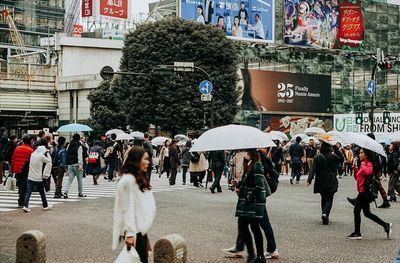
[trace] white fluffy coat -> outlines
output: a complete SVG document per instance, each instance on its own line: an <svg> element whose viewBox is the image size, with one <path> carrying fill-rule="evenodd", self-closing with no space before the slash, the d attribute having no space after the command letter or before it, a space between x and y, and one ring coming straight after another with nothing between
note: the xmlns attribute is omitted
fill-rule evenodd
<svg viewBox="0 0 400 263"><path fill-rule="evenodd" d="M124 174L118 183L116 196L115 200L114 211L113 241L112 248L117 249L119 243L119 239L126 231L126 236L134 236L138 233L146 234L150 229L154 221L156 212L156 206L154 197L151 191L141 192L134 176L130 174Z"/></svg>

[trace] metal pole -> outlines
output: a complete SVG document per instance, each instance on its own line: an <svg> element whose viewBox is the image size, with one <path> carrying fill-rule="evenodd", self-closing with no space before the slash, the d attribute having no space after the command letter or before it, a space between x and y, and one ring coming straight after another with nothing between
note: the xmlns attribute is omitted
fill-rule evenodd
<svg viewBox="0 0 400 263"><path fill-rule="evenodd" d="M376 87L374 92L375 93L371 95L371 97L370 111L369 115L371 127L370 129L371 133L374 133L374 107L375 109L374 102L374 98L376 95ZM375 62L372 72L371 79L374 80L377 67L378 66L378 62ZM376 86L376 81L375 84Z"/></svg>
<svg viewBox="0 0 400 263"><path fill-rule="evenodd" d="M210 112L210 128L214 128L214 98L211 99ZM212 81L210 75L203 69L201 67L193 66L194 69L197 69L204 73L207 77L210 82L212 83Z"/></svg>

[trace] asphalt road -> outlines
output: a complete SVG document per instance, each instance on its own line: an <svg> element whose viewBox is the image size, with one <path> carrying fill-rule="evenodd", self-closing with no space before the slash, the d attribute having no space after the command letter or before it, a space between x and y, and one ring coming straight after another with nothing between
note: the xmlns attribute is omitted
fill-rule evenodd
<svg viewBox="0 0 400 263"><path fill-rule="evenodd" d="M400 203L395 204L389 209L371 209L384 220L393 222L394 227L393 238L388 241L382 228L362 216L362 240L354 241L346 240L346 236L353 231L353 221L352 206L346 202L346 196L356 196L355 179L347 177L340 180L340 189L335 197L330 226L323 226L320 220L319 196L312 194L312 187L307 188L303 180L300 185L291 185L282 177L278 192L268 198L268 209L281 258L277 262L373 262L380 263L393 261L398 250L400 222ZM35 229L42 231L47 236L47 262L113 262L120 251L111 251L113 198L103 198L95 200L89 200L59 204L51 211L43 211L36 207L31 214L25 214L20 211L4 212L0 214L0 262L15 262L15 246L18 236L25 231ZM189 262L244 262L243 259L226 259L220 250L233 245L237 232L237 220L234 215L237 198L233 193L227 190L220 194L213 194L203 189L189 189L185 190L155 193L158 211L156 221L149 234L153 246L158 238L171 233L178 233L186 239L189 252Z"/></svg>

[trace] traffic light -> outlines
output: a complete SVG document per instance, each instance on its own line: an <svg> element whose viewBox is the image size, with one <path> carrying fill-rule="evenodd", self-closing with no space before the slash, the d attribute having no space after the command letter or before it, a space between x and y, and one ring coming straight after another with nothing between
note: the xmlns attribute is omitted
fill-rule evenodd
<svg viewBox="0 0 400 263"><path fill-rule="evenodd" d="M383 123L386 124L390 124L390 112L388 111L384 111L383 114Z"/></svg>
<svg viewBox="0 0 400 263"><path fill-rule="evenodd" d="M160 65L158 66L153 68L152 73L153 75L160 76L165 76L174 74L174 70L173 66L167 65Z"/></svg>
<svg viewBox="0 0 400 263"><path fill-rule="evenodd" d="M356 112L356 124L361 125L363 122L363 113L361 112Z"/></svg>
<svg viewBox="0 0 400 263"><path fill-rule="evenodd" d="M390 61L385 61L378 63L378 65L381 70L388 70L392 69L392 65Z"/></svg>

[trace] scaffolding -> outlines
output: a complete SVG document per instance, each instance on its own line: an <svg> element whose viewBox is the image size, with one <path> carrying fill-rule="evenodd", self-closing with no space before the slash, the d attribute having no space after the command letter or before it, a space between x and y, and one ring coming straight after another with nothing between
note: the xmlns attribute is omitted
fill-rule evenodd
<svg viewBox="0 0 400 263"><path fill-rule="evenodd" d="M67 8L65 16L65 24L64 29L67 36L73 36L74 30L74 25L77 24L78 21L80 17L81 5L81 1L79 0L73 0L75 1L70 1L70 5Z"/></svg>
<svg viewBox="0 0 400 263"><path fill-rule="evenodd" d="M9 27L10 36L13 44L16 51L17 55L21 55L23 57L27 52L27 51L24 40L23 39L15 24L10 11L6 9L3 9L0 13L0 19L5 20L7 23Z"/></svg>

